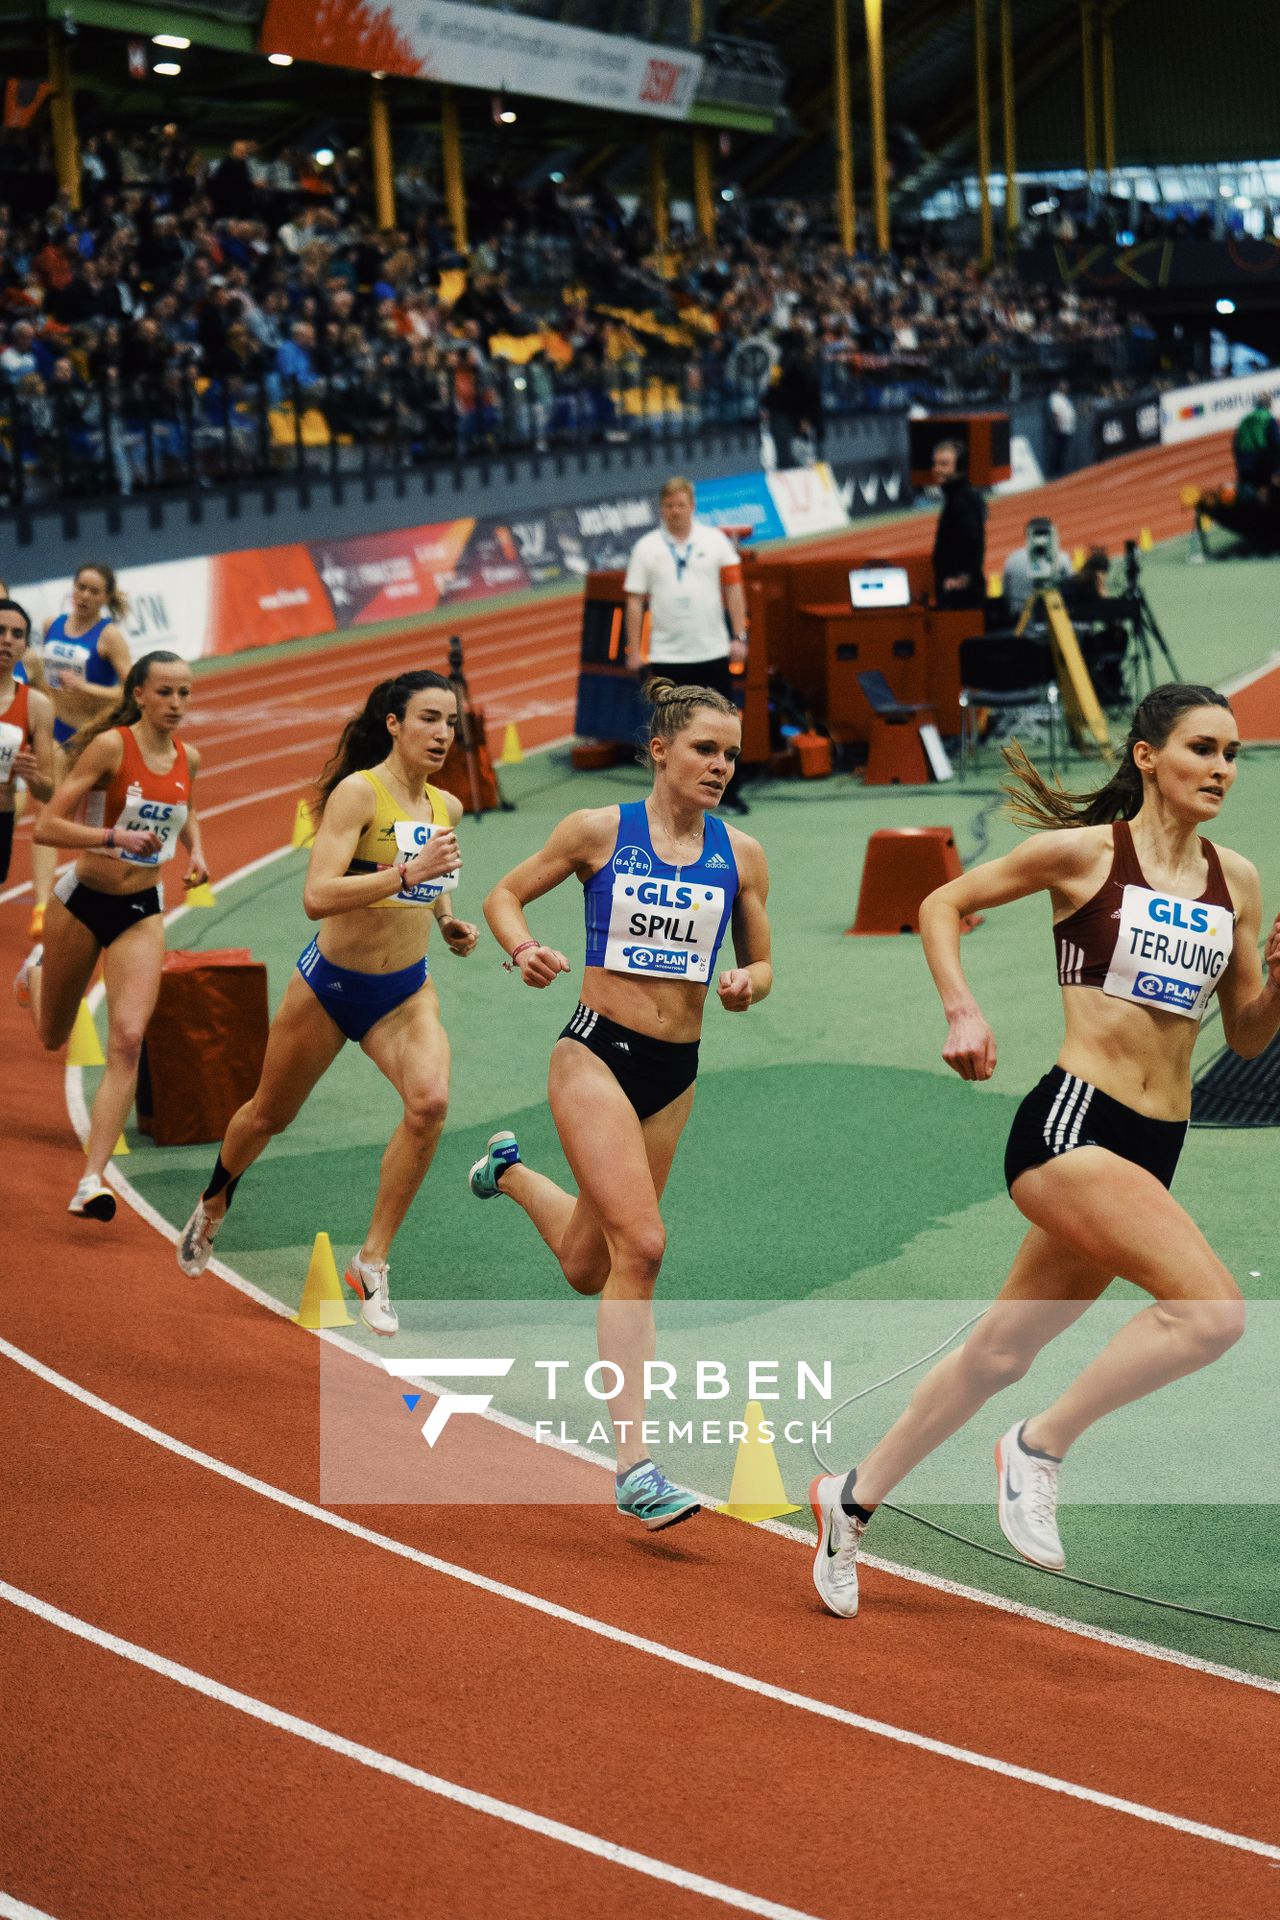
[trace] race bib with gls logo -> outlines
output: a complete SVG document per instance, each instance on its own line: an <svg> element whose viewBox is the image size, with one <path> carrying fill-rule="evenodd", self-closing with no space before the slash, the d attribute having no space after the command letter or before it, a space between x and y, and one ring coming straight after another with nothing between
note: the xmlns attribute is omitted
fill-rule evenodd
<svg viewBox="0 0 1280 1920"><path fill-rule="evenodd" d="M188 809L185 804L150 800L130 795L115 822L115 829L148 829L158 835L162 843L157 851L146 855L122 854L122 858L132 864L155 866L172 858L176 850L178 836L187 819Z"/></svg>
<svg viewBox="0 0 1280 1920"><path fill-rule="evenodd" d="M20 751L24 737L22 729L8 722L0 722L0 785L6 784L12 776L16 755Z"/></svg>
<svg viewBox="0 0 1280 1920"><path fill-rule="evenodd" d="M708 985L726 900L724 888L660 878L649 878L623 872L615 875L604 965L607 970L650 977L688 980L704 986Z"/></svg>
<svg viewBox="0 0 1280 1920"><path fill-rule="evenodd" d="M459 882L459 869L455 869L445 875L420 883L393 897L388 904L395 905L417 906L433 902L442 894L456 889ZM399 819L394 823L397 850L401 857L408 857L422 850L434 834L451 830L438 825Z"/></svg>
<svg viewBox="0 0 1280 1920"><path fill-rule="evenodd" d="M1230 909L1168 895L1130 884L1125 886L1116 942L1103 991L1113 996L1199 1021L1232 954L1234 915Z"/></svg>

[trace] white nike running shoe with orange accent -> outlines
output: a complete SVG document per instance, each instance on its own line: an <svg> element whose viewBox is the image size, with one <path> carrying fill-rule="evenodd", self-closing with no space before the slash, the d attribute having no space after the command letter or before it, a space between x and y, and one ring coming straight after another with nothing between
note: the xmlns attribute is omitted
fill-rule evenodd
<svg viewBox="0 0 1280 1920"><path fill-rule="evenodd" d="M369 1262L358 1253L353 1256L344 1277L360 1300L360 1318L372 1332L390 1337L399 1331L398 1317L389 1300L388 1283L388 1266L386 1262Z"/></svg>

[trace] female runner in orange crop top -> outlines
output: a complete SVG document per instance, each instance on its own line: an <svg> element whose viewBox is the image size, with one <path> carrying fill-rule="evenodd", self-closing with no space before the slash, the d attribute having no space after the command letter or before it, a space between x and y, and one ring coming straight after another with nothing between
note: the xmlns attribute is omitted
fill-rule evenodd
<svg viewBox="0 0 1280 1920"><path fill-rule="evenodd" d="M1076 796L1047 785L1019 749L1008 750L1015 816L1046 831L934 892L921 910L922 943L949 1022L943 1058L963 1079L987 1080L996 1068L996 1042L961 969L962 917L1043 891L1050 893L1067 1031L1055 1067L1024 1100L1013 1123L1004 1167L1012 1199L1030 1224L1001 1293L965 1341L924 1376L902 1416L852 1471L817 1478L810 1491L819 1533L812 1577L825 1605L842 1618L856 1614L858 1545L872 1512L904 1476L996 1393L1024 1376L1041 1347L1082 1315L1119 1274L1152 1295L1150 1304L1125 1325L1050 1407L1016 1423L997 1442L998 1519L1008 1540L1027 1561L1055 1571L1066 1564L1055 1518L1059 1470L1071 1444L1102 1416L1214 1361L1241 1336L1245 1308L1235 1280L1169 1190L1190 1113L1190 1063L1200 1017L1216 990L1228 1044L1247 1059L1260 1054L1280 1029L1280 917L1271 927L1260 963L1261 894L1257 872L1246 858L1201 839L1234 782L1239 741L1228 701L1209 687L1172 684L1153 690L1136 710L1117 773L1096 793Z"/></svg>
<svg viewBox="0 0 1280 1920"><path fill-rule="evenodd" d="M177 654L156 650L141 657L128 671L117 707L75 735L67 744L67 771L35 826L36 845L73 850L78 857L53 888L43 942L28 959L22 974L42 1045L51 1052L66 1043L100 955L103 962L108 1011L107 1066L93 1104L84 1173L69 1208L74 1215L108 1221L114 1217L117 1202L103 1175L133 1101L142 1042L158 993L166 941L156 869L183 845L190 859L183 883L192 887L208 879L192 797L200 756L177 737L191 693L190 667Z"/></svg>
<svg viewBox="0 0 1280 1920"><path fill-rule="evenodd" d="M178 1243L178 1264L190 1276L203 1272L239 1179L275 1135L289 1125L348 1039L355 1041L391 1082L403 1101L403 1115L383 1155L378 1192L368 1231L345 1271L368 1328L390 1337L399 1327L388 1293L388 1251L435 1154L447 1114L450 1056L435 987L428 975L427 940L433 918L451 952L466 956L476 945L477 927L456 917L449 903L460 863L455 833L462 803L428 783L446 759L456 728L456 695L442 675L421 669L378 684L346 727L319 783L321 815L303 892L307 916L324 924L299 961L271 1027L261 1079L254 1095L232 1118L210 1180Z"/></svg>

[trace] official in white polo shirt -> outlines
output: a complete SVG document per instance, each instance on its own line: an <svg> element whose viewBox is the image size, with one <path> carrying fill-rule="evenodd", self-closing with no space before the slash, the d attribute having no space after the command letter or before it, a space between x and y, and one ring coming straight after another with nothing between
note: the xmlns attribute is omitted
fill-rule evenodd
<svg viewBox="0 0 1280 1920"><path fill-rule="evenodd" d="M679 685L705 685L732 699L736 696L730 668L745 658L747 637L745 599L740 560L734 546L722 532L695 520L695 488L690 480L676 475L665 482L659 496L660 527L642 536L632 550L624 582L626 657L628 668L647 677L660 674ZM749 812L746 801L731 786L722 805L740 815ZM646 605L651 619L647 661L641 659L641 638Z"/></svg>

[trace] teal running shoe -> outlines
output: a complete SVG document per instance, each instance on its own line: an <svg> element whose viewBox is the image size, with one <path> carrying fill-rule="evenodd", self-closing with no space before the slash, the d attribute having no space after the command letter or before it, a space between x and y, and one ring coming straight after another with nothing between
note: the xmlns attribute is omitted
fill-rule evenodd
<svg viewBox="0 0 1280 1920"><path fill-rule="evenodd" d="M469 1178L470 1190L475 1197L485 1200L500 1196L499 1178L511 1166L521 1163L516 1136L510 1130L502 1130L489 1137L486 1154L471 1167Z"/></svg>
<svg viewBox="0 0 1280 1920"><path fill-rule="evenodd" d="M700 1511L700 1504L695 1496L674 1486L651 1460L646 1458L628 1470L625 1476L615 1481L616 1505L620 1515L638 1520L647 1530L657 1531L692 1517Z"/></svg>

